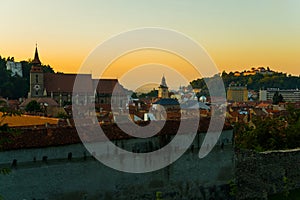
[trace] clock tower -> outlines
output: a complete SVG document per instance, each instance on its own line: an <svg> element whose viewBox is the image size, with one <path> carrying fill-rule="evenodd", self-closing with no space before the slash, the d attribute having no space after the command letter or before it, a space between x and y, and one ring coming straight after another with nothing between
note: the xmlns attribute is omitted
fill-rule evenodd
<svg viewBox="0 0 300 200"><path fill-rule="evenodd" d="M160 86L158 88L158 98L169 98L169 94L168 87L166 83L165 77L163 75L162 80Z"/></svg>
<svg viewBox="0 0 300 200"><path fill-rule="evenodd" d="M44 92L44 75L40 60L39 58L37 46L36 47L35 51L34 60L30 63L32 63L32 66L30 72L30 91L28 95L29 98L42 97Z"/></svg>

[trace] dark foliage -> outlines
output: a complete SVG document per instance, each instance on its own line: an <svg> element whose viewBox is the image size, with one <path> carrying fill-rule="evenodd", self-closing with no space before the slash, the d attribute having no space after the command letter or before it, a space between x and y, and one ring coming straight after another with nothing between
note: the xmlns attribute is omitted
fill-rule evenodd
<svg viewBox="0 0 300 200"><path fill-rule="evenodd" d="M33 100L31 101L27 104L27 105L25 109L27 112L33 112L33 113L41 111L41 109L40 105L37 101Z"/></svg>
<svg viewBox="0 0 300 200"><path fill-rule="evenodd" d="M229 84L233 82L239 85L247 85L248 90L253 90L258 91L261 89L273 88L288 89L295 89L296 87L300 87L300 77L298 76L287 75L287 74L279 72L275 72L272 74L267 74L263 75L258 73L254 75L242 76L244 75L238 76L234 76L234 72L227 73L224 71L220 76L222 77L224 84L226 88L230 85ZM203 78L192 81L191 84L193 88L198 88L202 89L200 93L200 95L208 96L209 94L207 87L206 82L213 78L206 78L204 79Z"/></svg>
<svg viewBox="0 0 300 200"><path fill-rule="evenodd" d="M289 149L300 148L300 110L296 110L294 107L290 106L287 108L289 115L285 116L271 118L269 117L265 119L257 118L253 120L254 126L249 126L249 124L243 124L239 123L235 124L235 142L237 147L246 149L250 149L258 151Z"/></svg>
<svg viewBox="0 0 300 200"><path fill-rule="evenodd" d="M27 97L27 95L29 91L30 72L31 66L32 66L31 61L21 61L22 67L23 77L19 77L18 75L12 76L11 75L11 71L7 70L6 67L6 62L9 61L14 61L14 59L12 58L2 58L0 55L0 96L11 99L16 99L24 97ZM45 72L54 73L54 70L48 65L42 65L44 73Z"/></svg>

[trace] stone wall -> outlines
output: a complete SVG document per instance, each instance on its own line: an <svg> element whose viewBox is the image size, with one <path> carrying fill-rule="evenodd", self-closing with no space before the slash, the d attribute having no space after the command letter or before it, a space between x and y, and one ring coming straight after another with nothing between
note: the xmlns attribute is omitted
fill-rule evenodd
<svg viewBox="0 0 300 200"><path fill-rule="evenodd" d="M22 149L0 152L0 167L8 167L13 170L8 176L1 175L0 190L0 194L7 200L25 199L28 200L36 199L51 200L58 200L62 199L66 200L121 199L161 199L201 199L205 200L214 199L218 200L225 199L229 199L229 190L227 184L233 177L233 152L231 143L232 131L224 131L221 136L217 145L209 155L202 159L198 158L199 147L203 141L205 134L199 134L194 141L193 145L184 155L171 165L163 169L153 172L141 174L133 174L116 171L104 165L91 157L82 144L74 144L43 148L38 148ZM133 146L143 149L144 139L128 139L123 141L125 148L132 149ZM152 137L149 141L154 143L158 141L160 137ZM221 147L221 142L225 142L225 147ZM68 159L69 153L72 153L72 158ZM14 159L17 161L15 165L13 163ZM42 159L46 156L47 160ZM122 142L118 139L118 143Z"/></svg>
<svg viewBox="0 0 300 200"><path fill-rule="evenodd" d="M296 150L273 151L258 153L251 151L240 151L236 152L236 167L235 172L237 188L237 199L267 199L270 194L279 193L296 188L300 188L300 149L294 149Z"/></svg>

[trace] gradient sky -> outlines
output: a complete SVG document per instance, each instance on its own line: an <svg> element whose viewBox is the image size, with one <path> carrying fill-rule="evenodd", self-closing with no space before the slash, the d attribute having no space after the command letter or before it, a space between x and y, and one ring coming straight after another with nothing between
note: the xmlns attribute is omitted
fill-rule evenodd
<svg viewBox="0 0 300 200"><path fill-rule="evenodd" d="M16 61L27 60L33 57L34 49L37 41L41 61L52 66L55 71L76 72L92 50L99 44L113 35L135 28L146 27L161 27L176 30L185 34L194 39L206 49L220 70L233 71L237 70L248 69L252 66L269 66L275 70L282 71L296 75L300 74L299 68L300 64L300 0L251 0L247 1L235 0L211 0L207 1L197 0L112 0L108 1L98 0L81 1L67 0L42 1L34 0L1 0L0 5L1 33L0 42L0 56L14 56Z"/></svg>

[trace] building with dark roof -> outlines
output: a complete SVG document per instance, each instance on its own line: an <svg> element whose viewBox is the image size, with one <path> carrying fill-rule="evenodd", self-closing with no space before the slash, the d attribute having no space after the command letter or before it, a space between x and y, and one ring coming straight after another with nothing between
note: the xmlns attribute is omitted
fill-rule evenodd
<svg viewBox="0 0 300 200"><path fill-rule="evenodd" d="M153 103L154 104L165 106L179 106L179 104L178 100L171 98L162 98L164 99L160 99Z"/></svg>

